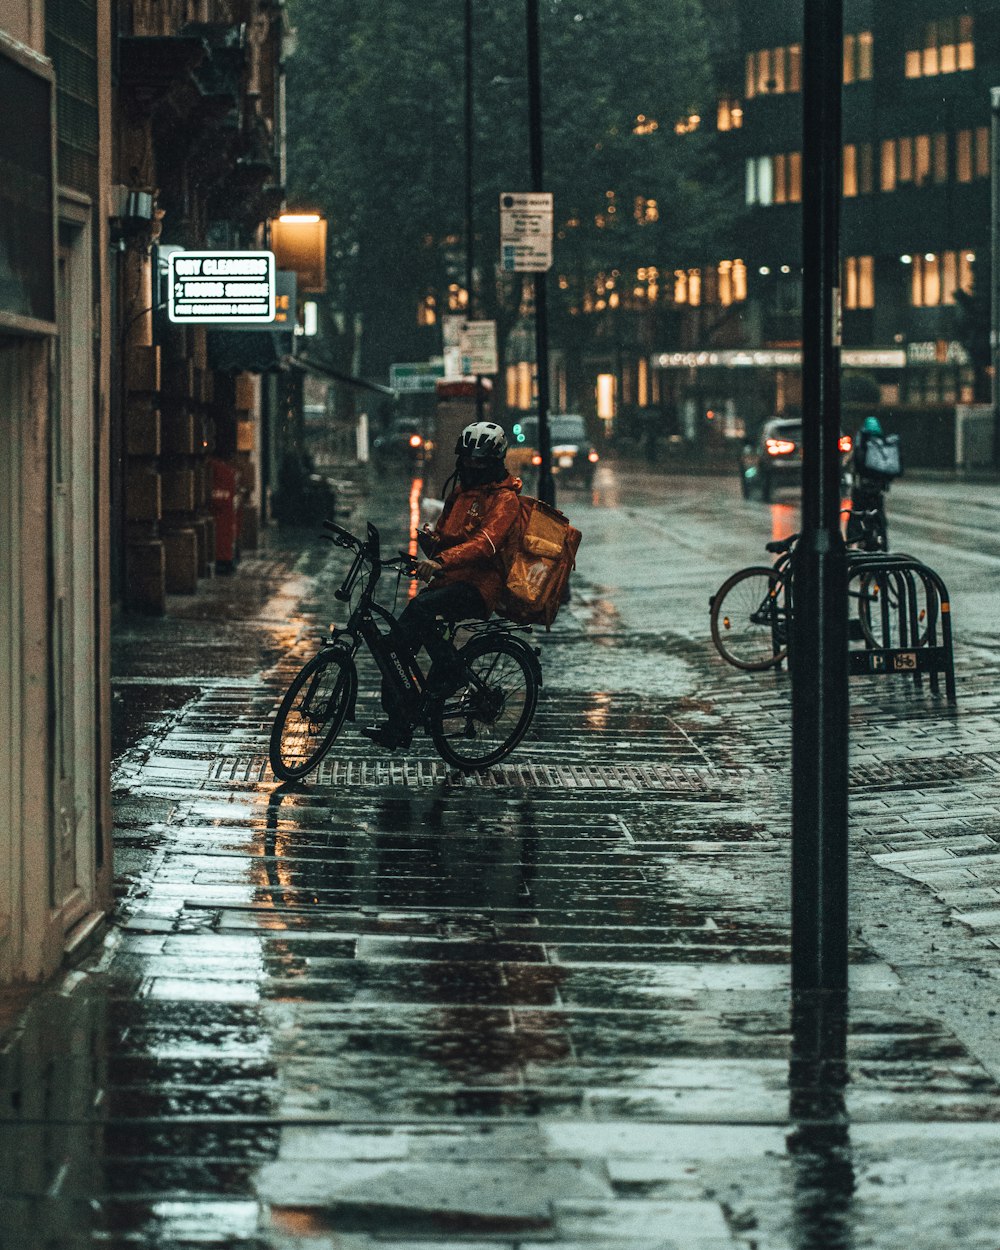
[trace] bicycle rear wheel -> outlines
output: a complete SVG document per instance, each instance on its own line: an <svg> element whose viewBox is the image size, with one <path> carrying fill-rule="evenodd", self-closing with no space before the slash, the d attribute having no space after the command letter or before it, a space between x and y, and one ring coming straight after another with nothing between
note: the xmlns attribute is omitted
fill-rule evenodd
<svg viewBox="0 0 1000 1250"><path fill-rule="evenodd" d="M740 570L724 582L712 600L710 618L712 640L720 654L727 662L742 670L761 671L779 664L787 656L789 622L786 599L785 579L771 568L760 566Z"/></svg>
<svg viewBox="0 0 1000 1250"><path fill-rule="evenodd" d="M300 779L316 767L333 744L343 725L356 693L357 677L353 659L335 649L327 648L307 662L293 680L279 707L270 737L269 754L272 770L280 780L289 781Z"/></svg>
<svg viewBox="0 0 1000 1250"><path fill-rule="evenodd" d="M858 590L858 615L864 640L872 648L889 648L903 645L899 618L901 605L907 621L907 646L922 646L927 642L931 620L935 618L934 605L921 578L914 581L915 603L900 602L901 582L891 573L865 572L860 575ZM910 618L913 608L917 614L915 622Z"/></svg>
<svg viewBox="0 0 1000 1250"><path fill-rule="evenodd" d="M533 654L517 639L502 636L474 638L458 652L466 668L466 678L458 690L430 708L428 725L435 748L448 764L464 770L480 770L499 762L512 752L527 732L536 710L539 686Z"/></svg>

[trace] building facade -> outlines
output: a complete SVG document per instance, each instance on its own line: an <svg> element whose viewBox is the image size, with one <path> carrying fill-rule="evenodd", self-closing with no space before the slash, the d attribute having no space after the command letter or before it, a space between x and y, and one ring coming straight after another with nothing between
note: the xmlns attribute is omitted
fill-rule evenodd
<svg viewBox="0 0 1000 1250"><path fill-rule="evenodd" d="M1000 14L992 3L943 4L920 0L898 7L881 0L846 0L843 50L842 291L846 412L879 409L896 428L918 430L925 445L936 423L954 421L955 406L989 401L991 87L1000 81ZM719 256L673 273L671 302L687 311L650 359L673 429L691 438L742 437L772 413L797 413L800 397L802 75L801 6L792 4L738 16L734 55L720 67L724 89L716 116L729 167L739 172L744 210L736 236L720 241ZM949 456L953 438L932 441L935 459Z"/></svg>
<svg viewBox="0 0 1000 1250"><path fill-rule="evenodd" d="M109 732L109 399L112 346L106 202L110 176L110 81L99 67L111 64L109 0L5 0L0 6L0 98L7 123L0 138L0 545L0 634L2 641L0 719L0 982L39 979L97 929L112 896L108 782Z"/></svg>

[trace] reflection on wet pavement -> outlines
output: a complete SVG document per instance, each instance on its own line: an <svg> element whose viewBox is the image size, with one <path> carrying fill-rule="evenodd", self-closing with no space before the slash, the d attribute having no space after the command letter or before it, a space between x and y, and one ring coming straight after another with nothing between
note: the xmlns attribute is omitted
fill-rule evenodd
<svg viewBox="0 0 1000 1250"><path fill-rule="evenodd" d="M221 619L189 622L213 658L195 696L162 700L158 722L141 706L116 772L121 902L115 932L102 954L41 997L0 1057L0 1149L9 1163L0 1223L3 1248L123 1246L430 1250L434 1245L668 1250L975 1246L994 1221L1000 1194L992 1158L1000 1144L1000 1096L991 1075L930 1004L911 999L900 972L857 935L851 940L851 1003L789 1003L787 688L780 677L736 679L665 613L640 630L627 618L628 597L583 580L544 648L545 692L533 737L504 768L475 781L444 770L421 739L409 759L373 758L352 727L315 784L276 788L266 766L266 737L277 698L329 614L322 566L278 626L271 614L294 563L286 559L253 592L256 660L222 661L232 590ZM984 745L952 766L906 768L914 733L930 733L911 705L872 692L856 703L855 807L866 843L915 874L943 861L884 797L929 784L985 786L998 776ZM602 464L592 507L609 508L618 479ZM150 672L167 690L177 657L162 655ZM359 720L375 708L371 673Z"/></svg>

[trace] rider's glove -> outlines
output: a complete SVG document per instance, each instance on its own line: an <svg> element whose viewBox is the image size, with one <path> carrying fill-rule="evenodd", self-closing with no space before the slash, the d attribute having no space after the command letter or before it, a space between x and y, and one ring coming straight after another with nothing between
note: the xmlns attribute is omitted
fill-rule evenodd
<svg viewBox="0 0 1000 1250"><path fill-rule="evenodd" d="M415 571L418 579L422 581L429 582L437 575L443 571L443 566L439 560L421 560L416 565Z"/></svg>

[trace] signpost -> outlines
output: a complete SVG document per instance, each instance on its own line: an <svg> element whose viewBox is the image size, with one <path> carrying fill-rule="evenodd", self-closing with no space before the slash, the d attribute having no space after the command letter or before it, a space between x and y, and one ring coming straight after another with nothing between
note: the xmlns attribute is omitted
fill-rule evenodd
<svg viewBox="0 0 1000 1250"><path fill-rule="evenodd" d="M465 375L494 376L499 372L498 360L496 322L491 320L465 322L460 335L460 347L462 372Z"/></svg>
<svg viewBox="0 0 1000 1250"><path fill-rule="evenodd" d="M171 322L186 324L215 325L227 324L228 328L257 323L273 323L275 319L276 283L274 254L268 251L178 251L170 252L168 259L168 315Z"/></svg>
<svg viewBox="0 0 1000 1250"><path fill-rule="evenodd" d="M545 272L552 267L553 197L551 193L502 193L500 197L500 232L502 269L508 272Z"/></svg>
<svg viewBox="0 0 1000 1250"><path fill-rule="evenodd" d="M395 363L390 366L390 387L398 393L435 393L437 379L445 377L445 368L443 363L432 362Z"/></svg>

